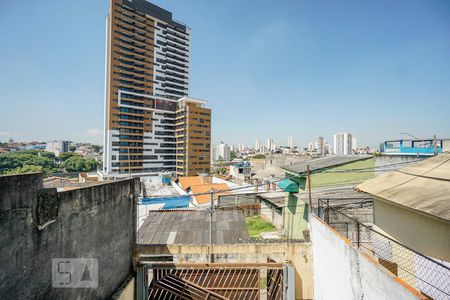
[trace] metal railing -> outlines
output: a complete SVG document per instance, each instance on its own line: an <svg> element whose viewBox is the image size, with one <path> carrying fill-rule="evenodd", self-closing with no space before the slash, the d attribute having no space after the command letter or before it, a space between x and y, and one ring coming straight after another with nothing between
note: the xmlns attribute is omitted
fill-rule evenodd
<svg viewBox="0 0 450 300"><path fill-rule="evenodd" d="M382 233L374 229L372 225L373 219L371 221L366 217L360 218L361 215L357 213L351 217L351 203L344 205L340 205L328 200L318 200L318 216L350 241L354 247L371 256L387 269L405 282L430 299L450 299L450 266L422 254L404 245ZM354 205L356 209L362 206ZM342 210L346 210L345 214Z"/></svg>

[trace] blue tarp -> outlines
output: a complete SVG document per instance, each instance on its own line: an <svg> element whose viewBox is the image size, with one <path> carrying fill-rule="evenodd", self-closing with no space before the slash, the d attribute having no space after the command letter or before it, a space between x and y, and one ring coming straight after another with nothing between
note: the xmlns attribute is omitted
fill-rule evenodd
<svg viewBox="0 0 450 300"><path fill-rule="evenodd" d="M142 198L139 202L140 205L157 204L165 203L164 204L163 209L185 208L187 208L189 205L190 196L180 196L176 197L170 197L148 198Z"/></svg>

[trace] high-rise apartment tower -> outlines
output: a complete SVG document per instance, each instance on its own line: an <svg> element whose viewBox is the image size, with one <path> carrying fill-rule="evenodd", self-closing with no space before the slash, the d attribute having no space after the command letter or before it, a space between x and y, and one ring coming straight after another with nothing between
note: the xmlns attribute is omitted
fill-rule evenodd
<svg viewBox="0 0 450 300"><path fill-rule="evenodd" d="M105 99L104 174L118 176L132 175L156 175L162 172L169 172L187 176L189 172L209 173L210 141L210 129L211 111L205 107L205 101L189 98L189 75L191 30L186 25L173 19L172 13L144 0L111 0L110 11L107 20ZM194 160L193 156L208 157L194 168L183 165ZM178 125L183 117L184 123ZM176 136L175 131L176 127L178 131Z"/></svg>
<svg viewBox="0 0 450 300"><path fill-rule="evenodd" d="M334 136L334 154L340 156L353 154L352 149L352 135L351 133L343 132L339 132L341 133L336 133Z"/></svg>

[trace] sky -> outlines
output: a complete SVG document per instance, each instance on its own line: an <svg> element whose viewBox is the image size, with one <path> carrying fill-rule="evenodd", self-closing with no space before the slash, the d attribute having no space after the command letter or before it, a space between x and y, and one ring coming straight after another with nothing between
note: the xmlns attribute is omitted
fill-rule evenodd
<svg viewBox="0 0 450 300"><path fill-rule="evenodd" d="M424 139L431 136L450 137L450 0L429 0L325 1L321 0L269 1L154 0L154 3L172 12L175 19L180 20L192 28L190 96L207 100L213 112L212 134L214 143L254 145L256 138L264 143L270 136L278 145L286 145L288 136L293 136L297 146L305 146L321 135L332 142L333 134L342 131L351 132L358 140L358 146L376 146L385 139L406 138L402 131ZM12 137L19 141L61 139L102 143L104 108L105 22L109 7L109 0L83 0L71 1L49 0L0 1L0 91L0 141Z"/></svg>

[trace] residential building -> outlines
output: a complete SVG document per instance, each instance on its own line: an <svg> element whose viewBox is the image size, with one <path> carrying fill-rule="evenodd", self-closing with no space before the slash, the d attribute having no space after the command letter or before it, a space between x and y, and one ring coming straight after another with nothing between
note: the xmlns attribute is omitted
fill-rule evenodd
<svg viewBox="0 0 450 300"><path fill-rule="evenodd" d="M213 148L212 153L212 160L215 161L221 161L219 160L225 161L229 161L230 159L230 147L222 142L221 143Z"/></svg>
<svg viewBox="0 0 450 300"><path fill-rule="evenodd" d="M450 154L445 153L418 162L396 171L387 173L366 181L358 186L358 189L373 196L374 200L374 223L379 230L403 244L436 260L445 261L450 267L450 241L449 237L450 229L450 203L449 199L450 189Z"/></svg>
<svg viewBox="0 0 450 300"><path fill-rule="evenodd" d="M347 132L341 132L334 135L334 154L340 156L347 155L351 155L352 153L352 134Z"/></svg>
<svg viewBox="0 0 450 300"><path fill-rule="evenodd" d="M255 150L258 151L261 149L261 142L259 139L255 141Z"/></svg>
<svg viewBox="0 0 450 300"><path fill-rule="evenodd" d="M229 166L229 174L234 178L235 182L242 183L244 182L251 177L251 166L250 162L247 162L243 161L245 162L241 162Z"/></svg>
<svg viewBox="0 0 450 300"><path fill-rule="evenodd" d="M352 150L356 152L358 147L357 143L357 139L356 137L352 137Z"/></svg>
<svg viewBox="0 0 450 300"><path fill-rule="evenodd" d="M210 157L209 148L209 136L204 136L196 132L200 126L210 126L210 113L203 107L205 102L189 98L190 106L203 106L198 109L203 111L191 120L198 122L196 130L186 130L191 134L187 134L177 143L175 135L175 122L181 111L186 108L186 98L189 94L189 75L191 29L172 18L172 13L144 0L110 0L110 12L107 18L105 104L104 164L103 171L105 175L118 177L130 175L143 175L154 176L161 172L185 173L192 169L208 170ZM176 146L182 147L179 152L190 150L190 156L197 155L204 157L200 167L184 166L192 156L177 160ZM188 146L197 147L199 142L203 148L200 153ZM210 131L210 128L203 128L199 131ZM199 139L191 140L196 134Z"/></svg>
<svg viewBox="0 0 450 300"><path fill-rule="evenodd" d="M268 151L272 151L273 149L273 140L272 138L268 138L267 143L267 147Z"/></svg>
<svg viewBox="0 0 450 300"><path fill-rule="evenodd" d="M179 177L176 182L182 190L191 195L192 195L193 202L197 207L198 205L209 206L211 199L209 192L214 191L214 200L217 201L219 195L227 194L226 190L230 187L225 183L221 182L219 183L213 182L214 180L212 176L203 175L201 176L189 176Z"/></svg>
<svg viewBox="0 0 450 300"><path fill-rule="evenodd" d="M307 151L311 151L310 152L314 150L314 144L313 143L309 143L307 149L309 150Z"/></svg>
<svg viewBox="0 0 450 300"><path fill-rule="evenodd" d="M289 136L288 139L288 147L290 148L294 148L294 138L291 136Z"/></svg>
<svg viewBox="0 0 450 300"><path fill-rule="evenodd" d="M178 176L191 176L210 172L211 146L211 110L205 107L205 101L184 97L178 101L178 107L176 112L175 125L176 151L176 172ZM164 152L169 154L172 152Z"/></svg>
<svg viewBox="0 0 450 300"><path fill-rule="evenodd" d="M327 154L326 151L325 144L326 146L326 140L321 136L319 136L316 141L315 147L319 156L323 156Z"/></svg>
<svg viewBox="0 0 450 300"><path fill-rule="evenodd" d="M25 149L26 150L46 150L46 143L38 142L30 142L26 144Z"/></svg>
<svg viewBox="0 0 450 300"><path fill-rule="evenodd" d="M238 146L238 150L241 152L242 152L246 149L245 148L244 144L239 144Z"/></svg>
<svg viewBox="0 0 450 300"><path fill-rule="evenodd" d="M309 209L308 201L297 197L292 193L297 193L301 190L308 191L307 173L308 167L310 171L310 184L315 194L317 188L321 188L342 186L343 187L351 184L360 183L375 176L375 171L361 173L345 172L354 169L367 169L375 167L375 159L369 155L363 155L361 156L349 156L345 157L331 156L324 157L287 165L281 166L282 171L286 173L286 178L277 185L282 189L287 192L285 198L284 220L284 229L288 238L304 238L304 232L307 228L308 223L307 216L301 212ZM326 169L329 172L321 172Z"/></svg>
<svg viewBox="0 0 450 300"><path fill-rule="evenodd" d="M70 141L57 140L53 140L55 141L48 141L46 144L46 151L52 152L56 155L54 156L58 156L62 153L68 152L69 142Z"/></svg>

